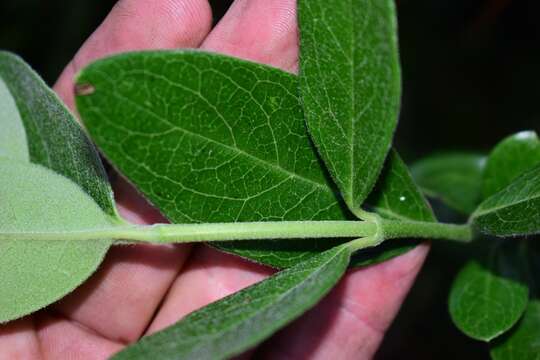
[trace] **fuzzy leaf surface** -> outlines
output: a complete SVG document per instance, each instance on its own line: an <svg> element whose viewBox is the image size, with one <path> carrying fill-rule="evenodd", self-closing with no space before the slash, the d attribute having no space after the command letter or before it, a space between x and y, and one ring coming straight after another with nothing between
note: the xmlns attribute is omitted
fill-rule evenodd
<svg viewBox="0 0 540 360"><path fill-rule="evenodd" d="M485 200L472 215L471 220L481 231L490 235L503 236L530 235L540 233L540 164L516 179L505 188Z"/></svg>
<svg viewBox="0 0 540 360"><path fill-rule="evenodd" d="M411 170L415 180L425 194L433 198L438 198L448 206L464 214L471 214L482 200L482 181L486 160L485 155L464 153L444 153L430 156L419 161L412 166Z"/></svg>
<svg viewBox="0 0 540 360"><path fill-rule="evenodd" d="M0 135L0 158L7 157L25 162L29 162L29 156L26 135L18 109L12 96L4 82L0 79L0 124L1 128Z"/></svg>
<svg viewBox="0 0 540 360"><path fill-rule="evenodd" d="M537 135L534 131L525 131L513 135L500 142L493 150L489 156L487 161L482 188L484 199L500 191L510 184L515 178L534 167L535 165L540 164L540 141Z"/></svg>
<svg viewBox="0 0 540 360"><path fill-rule="evenodd" d="M325 0L300 0L298 6L301 33L300 50L300 90L309 130L315 144L350 209L357 210L371 191L376 182L390 148L398 117L401 87L401 81L397 42L396 10L393 0L347 0L334 2Z"/></svg>
<svg viewBox="0 0 540 360"><path fill-rule="evenodd" d="M351 255L350 249L345 246L339 246L310 258L263 281L211 304L189 315L178 323L145 338L113 357L114 360L127 359L147 359L159 354L160 359L227 359L239 354L259 343L315 305L335 285L345 272Z"/></svg>
<svg viewBox="0 0 540 360"><path fill-rule="evenodd" d="M82 129L73 116L58 97L24 61L11 53L0 51L0 76L15 101L26 136L27 144L31 162L42 165L72 180L82 188L112 217L117 217L111 188L99 157L94 147ZM1 125L3 130L3 121Z"/></svg>
<svg viewBox="0 0 540 360"><path fill-rule="evenodd" d="M92 87L94 92L76 97L78 109L91 136L112 164L133 183L173 223L228 222L298 220L342 220L351 218L327 179L308 136L297 94L297 80L295 76L270 67L220 55L189 51L159 51L125 54L99 61L84 69L78 78L78 84ZM336 242L321 240L228 243L222 247L258 262L277 267L290 266L332 246Z"/></svg>
<svg viewBox="0 0 540 360"><path fill-rule="evenodd" d="M83 229L101 229L105 227L111 227L110 218L95 202L90 196L72 181L39 165L5 160L0 160L0 205L2 212L0 219L0 291L0 323L21 317L46 306L70 292L90 276L101 262L111 243L108 239L93 241L56 241L28 240L23 236L6 238L7 234L14 235L18 233L79 231Z"/></svg>
<svg viewBox="0 0 540 360"><path fill-rule="evenodd" d="M523 254L519 250L515 243L508 243L504 246L498 242L491 243L484 257L468 262L458 274L452 286L449 301L449 309L453 321L459 329L469 336L478 340L489 341L509 330L520 318L527 307L529 292L529 288L525 283Z"/></svg>

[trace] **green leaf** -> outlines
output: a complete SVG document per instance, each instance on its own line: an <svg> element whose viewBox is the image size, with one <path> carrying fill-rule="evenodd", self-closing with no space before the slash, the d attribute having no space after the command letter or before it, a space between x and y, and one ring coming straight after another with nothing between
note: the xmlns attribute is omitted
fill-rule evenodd
<svg viewBox="0 0 540 360"><path fill-rule="evenodd" d="M447 205L456 210L465 214L469 214L473 212L481 201L481 190L483 173L486 161L485 156L479 154L459 153L445 153L430 156L421 160L412 166L411 170L414 178L425 194L433 198L438 198Z"/></svg>
<svg viewBox="0 0 540 360"><path fill-rule="evenodd" d="M15 101L23 126L26 131L27 144L31 162L42 165L72 180L93 197L103 210L113 217L117 217L113 196L107 177L96 150L72 115L56 95L31 68L18 57L6 52L0 51L0 76ZM5 123L2 120L2 130Z"/></svg>
<svg viewBox="0 0 540 360"><path fill-rule="evenodd" d="M434 222L436 219L432 211L430 206L413 180L406 165L401 159L394 149L389 155L382 173L376 188L366 202L372 206L372 209L386 219L406 221L408 220Z"/></svg>
<svg viewBox="0 0 540 360"><path fill-rule="evenodd" d="M488 249L481 258L469 261L457 276L452 286L449 301L449 310L453 321L459 329L472 338L485 341L489 341L502 334L515 325L524 312L528 302L529 288L524 282L523 256L515 242L491 242Z"/></svg>
<svg viewBox="0 0 540 360"><path fill-rule="evenodd" d="M412 178L406 165L395 150L391 150L375 189L366 201L376 213L389 220L408 221L406 220L417 221L434 222L436 219L429 205ZM411 239L407 241L403 240L386 242L376 247L363 250L354 255L352 259L351 264L355 266L361 266L370 265L384 261L400 255L416 247L419 242Z"/></svg>
<svg viewBox="0 0 540 360"><path fill-rule="evenodd" d="M301 99L303 104L310 133L322 157L351 210L357 211L374 186L390 148L398 117L401 86L397 41L396 11L393 0L362 0L354 1L300 0L298 4L301 35L300 78Z"/></svg>
<svg viewBox="0 0 540 360"><path fill-rule="evenodd" d="M20 160L25 162L29 162L28 146L27 143L26 134L17 108L13 98L10 93L5 84L0 77L0 123L1 127L0 136L0 158L7 157Z"/></svg>
<svg viewBox="0 0 540 360"><path fill-rule="evenodd" d="M513 135L500 142L494 149L489 156L484 174L484 178L482 190L484 199L500 191L510 184L517 177L540 163L540 141L537 135L534 131L525 131Z"/></svg>
<svg viewBox="0 0 540 360"><path fill-rule="evenodd" d="M536 167L520 176L505 188L484 201L472 215L471 220L482 232L496 236L530 235L540 233L540 164Z"/></svg>
<svg viewBox="0 0 540 360"><path fill-rule="evenodd" d="M516 327L512 332L502 338L494 344L491 350L491 357L495 360L540 360L540 299L534 299L528 303L527 309L523 317Z"/></svg>
<svg viewBox="0 0 540 360"><path fill-rule="evenodd" d="M297 79L294 75L266 66L219 55L190 51L159 51L124 54L96 62L82 71L77 80L78 85L94 90L77 96L77 106L90 134L107 158L170 220L175 223L267 221L292 220L341 220L351 218L326 177L305 129L303 114L297 95ZM336 244L322 239L314 248L312 240L298 241L251 242L247 244L227 243L226 249L259 262L278 267L290 266Z"/></svg>
<svg viewBox="0 0 540 360"><path fill-rule="evenodd" d="M10 160L0 160L0 205L2 209L0 220L0 295L0 323L21 317L37 310L59 299L70 292L91 275L101 262L111 243L108 239L93 241L54 241L28 240L23 237L19 238L17 233L79 231L83 229L100 229L111 226L110 219L88 194L70 180L39 165L20 163Z"/></svg>
<svg viewBox="0 0 540 360"><path fill-rule="evenodd" d="M351 252L347 246L340 246L322 253L277 274L259 283L209 305L191 314L173 326L144 338L112 358L116 360L125 359L146 359L154 357L158 354L160 359L227 359L253 347L302 314L316 304L338 281L346 270Z"/></svg>

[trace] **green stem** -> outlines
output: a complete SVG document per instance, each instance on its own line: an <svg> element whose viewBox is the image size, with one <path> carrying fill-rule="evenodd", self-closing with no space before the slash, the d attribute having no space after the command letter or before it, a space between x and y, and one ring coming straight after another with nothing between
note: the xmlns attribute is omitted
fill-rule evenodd
<svg viewBox="0 0 540 360"><path fill-rule="evenodd" d="M473 240L474 236L471 226L469 224L461 225L440 223L408 221L404 222L400 221L392 221L385 220L381 221L382 235L385 240L390 239L414 237L415 238L442 239L450 240L460 242L469 242Z"/></svg>
<svg viewBox="0 0 540 360"><path fill-rule="evenodd" d="M371 236L376 233L377 227L375 223L364 221L286 221L284 222L258 222L191 224L160 224L145 226L138 225L113 227L109 228L80 231L50 232L34 232L0 233L0 240L12 240L16 239L33 240L82 240L115 239L129 241L140 241L158 243L176 243L222 241L268 239L334 238L354 238Z"/></svg>

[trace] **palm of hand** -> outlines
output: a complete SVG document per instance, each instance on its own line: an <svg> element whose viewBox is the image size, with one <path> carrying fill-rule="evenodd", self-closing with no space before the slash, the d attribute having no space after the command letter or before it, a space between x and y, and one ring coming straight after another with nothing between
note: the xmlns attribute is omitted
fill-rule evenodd
<svg viewBox="0 0 540 360"><path fill-rule="evenodd" d="M173 323L192 311L268 276L272 270L220 252L205 246L160 246L138 245L112 249L98 272L86 283L62 301L32 316L0 327L0 359L76 358L87 359L103 359L118 351L127 344ZM56 90L73 109L72 83L75 72L94 59L118 52L143 49L196 47L269 64L290 71L296 71L298 52L295 0L236 0L229 11L216 27L211 29L211 11L206 0L120 0L103 23L84 45L58 80ZM407 254L376 266L350 271L337 287L316 307L262 345L244 356L261 358L367 358L372 357L419 269L428 249L423 245ZM121 180L116 183L115 191L121 214L130 221L148 223L163 221L159 214L144 202L128 184Z"/></svg>

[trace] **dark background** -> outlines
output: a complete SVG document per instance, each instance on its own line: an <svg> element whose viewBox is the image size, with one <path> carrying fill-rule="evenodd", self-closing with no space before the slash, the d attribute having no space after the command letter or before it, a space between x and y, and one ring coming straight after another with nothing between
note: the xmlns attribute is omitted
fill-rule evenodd
<svg viewBox="0 0 540 360"><path fill-rule="evenodd" d="M525 129L539 130L540 110L537 87L540 82L540 23L537 19L540 9L540 2L536 0L398 0L400 35L404 93L401 119L396 139L398 148L408 162L434 151L449 150L463 150L486 151L504 136ZM379 359L407 358L424 359L486 358L487 353L485 345L468 339L457 331L450 322L446 308L446 298L452 275L464 259L459 247L436 244L419 278L378 354ZM5 0L0 3L0 48L16 52L32 65L49 84L53 82L81 44L102 20L116 1L110 0L80 0L76 1L54 0ZM213 1L216 22L231 1Z"/></svg>

